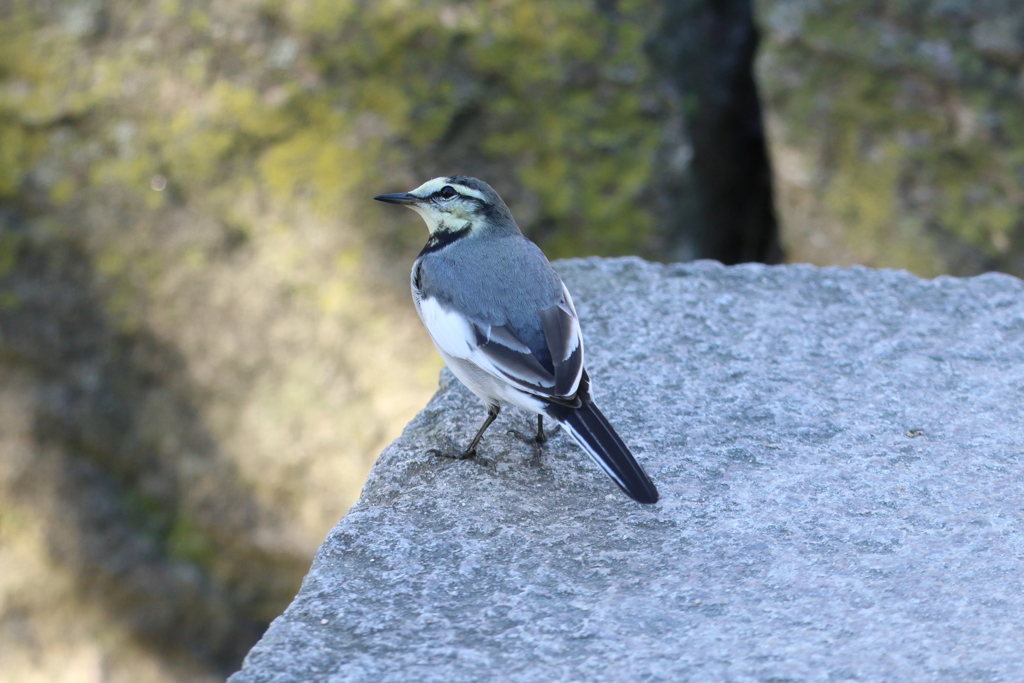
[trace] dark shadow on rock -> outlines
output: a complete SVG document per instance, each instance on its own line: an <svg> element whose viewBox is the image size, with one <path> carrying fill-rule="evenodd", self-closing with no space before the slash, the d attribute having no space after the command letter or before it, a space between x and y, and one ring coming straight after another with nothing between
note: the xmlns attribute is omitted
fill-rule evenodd
<svg viewBox="0 0 1024 683"><path fill-rule="evenodd" d="M140 325L127 330L113 323L89 254L72 238L40 236L7 208L0 215L0 234L11 257L0 272L0 372L29 375L32 391L24 397L34 412L32 464L5 495L45 519L51 556L74 575L83 600L101 605L110 619L122 624L142 644L170 662L183 659L218 673L230 673L296 590L309 560L261 546L254 539L256 527L273 525L274 512L259 503L220 450L204 423L201 399L180 353Z"/></svg>
<svg viewBox="0 0 1024 683"><path fill-rule="evenodd" d="M660 29L647 44L655 68L670 85L682 104L682 124L692 147L691 178L686 174L664 173L664 243L670 260L709 258L728 264L757 261L776 265L783 260L773 202L772 179L760 102L753 73L758 38L750 0L671 0L663 3L664 13ZM700 204L696 211L683 205L694 202Z"/></svg>

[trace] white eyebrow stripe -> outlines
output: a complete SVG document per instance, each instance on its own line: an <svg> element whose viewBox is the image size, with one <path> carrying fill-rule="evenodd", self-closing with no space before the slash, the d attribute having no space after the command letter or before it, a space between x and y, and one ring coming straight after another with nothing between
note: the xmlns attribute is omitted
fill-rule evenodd
<svg viewBox="0 0 1024 683"><path fill-rule="evenodd" d="M481 201L486 201L483 194L476 190L457 183L448 183L462 195L475 198Z"/></svg>
<svg viewBox="0 0 1024 683"><path fill-rule="evenodd" d="M479 191L456 182L449 182L446 177L440 177L429 180L410 193L418 197L425 199L441 189L448 184L461 194L465 196L474 198L482 202L486 202L484 195Z"/></svg>
<svg viewBox="0 0 1024 683"><path fill-rule="evenodd" d="M425 198L431 195L446 184L445 178L441 177L429 180L421 185L421 186L409 193L421 198Z"/></svg>

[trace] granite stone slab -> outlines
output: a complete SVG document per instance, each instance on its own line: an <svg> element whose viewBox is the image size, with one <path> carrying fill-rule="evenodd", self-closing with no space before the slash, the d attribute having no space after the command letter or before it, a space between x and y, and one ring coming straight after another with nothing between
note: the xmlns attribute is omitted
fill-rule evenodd
<svg viewBox="0 0 1024 683"><path fill-rule="evenodd" d="M1006 275L921 280L902 271L697 263L661 266L627 258L563 261L556 265L575 297L598 402L657 484L663 499L653 507L633 503L562 433L556 434L539 461L509 430L530 430L530 416L507 409L484 438L477 461L444 461L426 452L445 438L467 441L484 416L482 405L445 370L438 394L378 460L359 501L328 536L295 600L248 656L232 683L435 681L1024 681L1024 282Z"/></svg>

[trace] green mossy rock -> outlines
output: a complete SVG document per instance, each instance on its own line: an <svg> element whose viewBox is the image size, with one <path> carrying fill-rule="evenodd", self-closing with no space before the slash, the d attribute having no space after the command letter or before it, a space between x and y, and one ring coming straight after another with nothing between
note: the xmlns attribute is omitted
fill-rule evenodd
<svg viewBox="0 0 1024 683"><path fill-rule="evenodd" d="M887 0L883 2L843 2L836 0L760 0L756 5L764 38L757 68L769 126L784 244L789 260L902 268L927 276L943 273L969 275L993 268L1024 276L1024 8L1013 0L980 3L954 0Z"/></svg>

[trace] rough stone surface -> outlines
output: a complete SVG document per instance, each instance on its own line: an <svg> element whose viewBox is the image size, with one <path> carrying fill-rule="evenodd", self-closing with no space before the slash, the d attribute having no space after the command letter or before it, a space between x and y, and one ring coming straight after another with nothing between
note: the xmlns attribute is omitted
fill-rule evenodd
<svg viewBox="0 0 1024 683"><path fill-rule="evenodd" d="M904 272L786 266L654 265L633 259L564 261L557 266L576 296L598 400L661 489L662 502L649 508L628 501L563 434L555 436L540 464L507 429L528 429L527 415L506 411L482 443L483 461L443 462L425 452L444 437L467 439L484 414L477 401L445 372L439 393L379 459L359 501L326 539L297 598L250 653L233 683L304 681L1011 681L1024 679L1024 449L1024 283L1007 275L920 280Z"/></svg>

